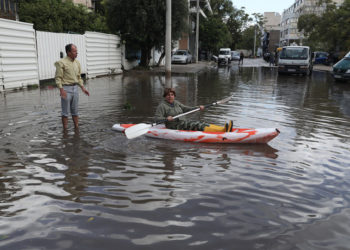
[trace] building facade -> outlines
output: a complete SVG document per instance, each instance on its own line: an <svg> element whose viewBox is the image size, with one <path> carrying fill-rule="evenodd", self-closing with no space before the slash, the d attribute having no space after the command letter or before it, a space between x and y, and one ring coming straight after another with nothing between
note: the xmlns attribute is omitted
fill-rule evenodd
<svg viewBox="0 0 350 250"><path fill-rule="evenodd" d="M303 33L298 31L297 25L299 17L304 14L309 14L313 13L317 15L321 15L326 9L326 5L324 4L319 5L319 0L295 0L294 4L291 5L288 9L284 10L283 14L282 14L280 38L280 45L289 45L295 43L299 45L303 45L303 40L305 37ZM337 5L341 5L345 0L332 0Z"/></svg>
<svg viewBox="0 0 350 250"><path fill-rule="evenodd" d="M279 13L275 12L264 12L263 36L262 41L262 50L263 54L267 53L268 52L274 52L279 45L280 39L280 30L281 16Z"/></svg>
<svg viewBox="0 0 350 250"><path fill-rule="evenodd" d="M0 18L15 20L18 20L17 7L18 9L18 0L0 0Z"/></svg>

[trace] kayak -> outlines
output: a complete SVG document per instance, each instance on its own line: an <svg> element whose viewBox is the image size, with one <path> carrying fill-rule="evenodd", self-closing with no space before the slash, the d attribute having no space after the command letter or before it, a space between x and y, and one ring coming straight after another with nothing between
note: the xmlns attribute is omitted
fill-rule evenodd
<svg viewBox="0 0 350 250"><path fill-rule="evenodd" d="M189 142L212 143L266 143L270 141L277 136L281 132L276 128L232 128L231 132L211 132L197 131L179 130L167 129L164 124L161 124L150 127L145 136L153 138L182 141ZM136 124L113 124L112 130L123 132L128 128Z"/></svg>

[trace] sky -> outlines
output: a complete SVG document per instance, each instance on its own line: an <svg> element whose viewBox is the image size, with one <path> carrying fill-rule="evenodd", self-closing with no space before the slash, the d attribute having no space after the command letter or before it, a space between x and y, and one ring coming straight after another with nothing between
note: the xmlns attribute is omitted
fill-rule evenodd
<svg viewBox="0 0 350 250"><path fill-rule="evenodd" d="M265 12L277 12L281 14L282 16L282 12L286 9L290 7L295 1L296 0L231 0L234 6L235 7L239 9L242 7L245 7L245 12L251 15L253 13L259 13L263 14Z"/></svg>

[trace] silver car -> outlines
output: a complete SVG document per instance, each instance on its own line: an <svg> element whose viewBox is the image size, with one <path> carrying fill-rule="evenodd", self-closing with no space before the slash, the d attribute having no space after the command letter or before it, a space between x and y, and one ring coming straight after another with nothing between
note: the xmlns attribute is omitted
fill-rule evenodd
<svg viewBox="0 0 350 250"><path fill-rule="evenodd" d="M192 63L192 56L190 52L191 51L185 50L178 50L172 55L171 62L174 63L184 63L182 64Z"/></svg>
<svg viewBox="0 0 350 250"><path fill-rule="evenodd" d="M234 61L232 60L238 61L240 58L240 52L238 51L231 51L231 60Z"/></svg>

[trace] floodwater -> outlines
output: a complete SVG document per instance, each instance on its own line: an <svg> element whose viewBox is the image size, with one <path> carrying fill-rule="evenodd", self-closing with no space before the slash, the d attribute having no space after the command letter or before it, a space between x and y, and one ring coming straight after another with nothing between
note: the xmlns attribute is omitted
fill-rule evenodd
<svg viewBox="0 0 350 250"><path fill-rule="evenodd" d="M61 130L59 93L56 88L48 87L0 94L0 186L1 190L0 209L0 249L224 249L349 249L350 242L350 83L335 83L327 73L315 72L311 77L278 75L275 70L267 68L239 68L234 65L230 67L211 67L206 71L197 75L173 76L171 82L166 83L163 75L138 74L92 79L86 85L91 94L89 98L80 94L80 132L75 134L71 120L69 132L65 135ZM129 141L123 134L111 130L113 123L127 123L152 122L152 117L166 84L170 84L177 89L177 99L188 105L206 104L234 95L229 102L195 114L190 118L221 124L231 119L236 127L275 127L282 131L280 135L266 145L238 145L202 144L169 141L140 137Z"/></svg>

